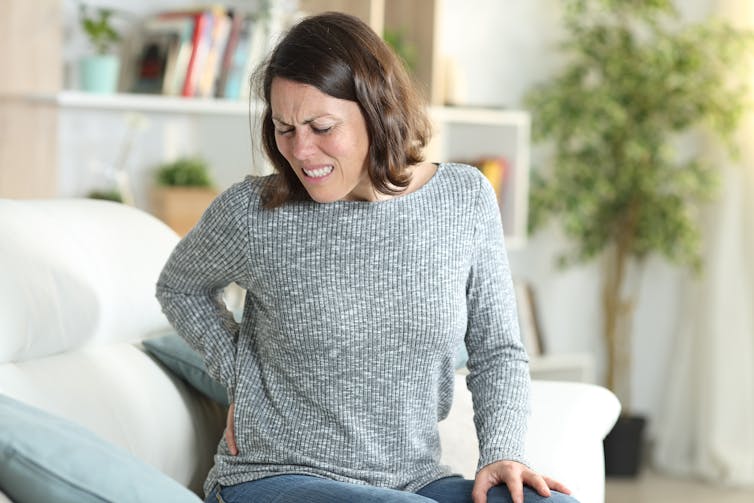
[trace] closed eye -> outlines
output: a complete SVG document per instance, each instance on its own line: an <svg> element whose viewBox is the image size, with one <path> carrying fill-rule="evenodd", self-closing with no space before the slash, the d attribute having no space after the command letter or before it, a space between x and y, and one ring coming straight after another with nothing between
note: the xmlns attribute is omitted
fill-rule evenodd
<svg viewBox="0 0 754 503"><path fill-rule="evenodd" d="M325 134L329 132L333 129L333 126L323 127L316 127L312 125L311 127L313 131L317 134Z"/></svg>

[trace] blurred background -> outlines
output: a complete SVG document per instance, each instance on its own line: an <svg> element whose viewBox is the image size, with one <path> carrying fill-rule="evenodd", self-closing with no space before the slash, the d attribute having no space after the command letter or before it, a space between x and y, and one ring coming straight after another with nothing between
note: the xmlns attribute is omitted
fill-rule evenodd
<svg viewBox="0 0 754 503"><path fill-rule="evenodd" d="M428 98L436 137L427 154L431 161L461 161L476 164L497 186L514 277L519 287L519 307L534 377L576 379L610 385L621 398L625 412L642 418L638 472L610 481L607 501L676 501L678 488L655 473L697 481L692 490L716 501L754 501L754 267L754 155L751 98L753 47L744 40L754 25L754 3L750 0L607 1L513 0L313 0L227 1L209 6L174 0L91 0L1 0L6 14L0 22L3 77L0 83L0 197L111 197L153 212L184 234L215 194L247 174L265 174L269 168L253 141L258 110L247 76L285 28L307 13L336 9L358 14L380 32L404 59ZM622 190L591 177L609 170L608 181L630 170L610 161L583 163L571 173L572 193L557 192L561 205L548 201L534 179L557 180L558 161L564 162L556 143L597 147L617 125L644 141L626 142L626 152L657 155L673 167L668 176L681 181L656 192L678 202L685 224L671 229L663 224L675 218L664 204L647 198L636 203L658 221L629 248L618 295L619 313L629 313L618 327L620 359L611 358L606 333L606 263L620 238L619 219L605 222L599 239L581 229L603 199L584 196ZM86 74L82 60L94 55L115 57L116 73L109 83ZM637 80L620 96L602 87L611 71L627 82L634 67ZM652 98L642 113L658 117L643 123L630 110L640 96ZM595 248L560 268L558 258L575 247ZM678 34L699 26L677 45L656 36L656 29ZM731 33L711 29L721 23L740 31L737 43L712 42ZM620 42L611 37L626 19L634 40ZM609 52L622 43L658 49L644 52ZM708 184L718 189L703 198L685 197ZM659 187L666 178L653 179L651 164L643 185ZM673 254L683 246L695 247L689 261ZM203 47L191 73L192 43ZM195 25L212 20L203 40ZM741 92L719 95L710 83ZM607 382L614 366L624 367L615 380ZM728 135L720 141L714 131L726 128ZM648 134L628 125L654 127ZM603 39L588 30L604 27ZM640 486L648 476L658 486ZM573 117L573 137L568 131L569 115ZM666 488L676 496L657 496Z"/></svg>

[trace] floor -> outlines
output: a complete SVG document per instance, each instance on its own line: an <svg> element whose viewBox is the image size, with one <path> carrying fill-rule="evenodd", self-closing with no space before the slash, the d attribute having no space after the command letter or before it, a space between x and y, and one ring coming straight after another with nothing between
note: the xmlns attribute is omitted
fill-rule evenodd
<svg viewBox="0 0 754 503"><path fill-rule="evenodd" d="M649 470L645 470L637 479L608 478L606 484L606 503L754 503L754 489L731 489L721 488L702 482L660 475Z"/></svg>

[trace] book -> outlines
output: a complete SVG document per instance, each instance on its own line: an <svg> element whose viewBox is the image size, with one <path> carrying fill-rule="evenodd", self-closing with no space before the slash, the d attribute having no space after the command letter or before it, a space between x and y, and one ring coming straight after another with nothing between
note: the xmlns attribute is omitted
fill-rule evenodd
<svg viewBox="0 0 754 503"><path fill-rule="evenodd" d="M218 97L225 97L225 88L232 65L235 52L238 46L245 19L245 15L237 11L229 11L230 23L230 27L227 42L225 46L220 64L219 72L216 77L215 88L215 95Z"/></svg>
<svg viewBox="0 0 754 503"><path fill-rule="evenodd" d="M268 35L267 24L264 18L252 15L248 15L244 24L243 44L239 43L231 68L231 72L226 83L224 96L231 99L248 98L251 91L250 78L257 66L263 61L268 49L267 43Z"/></svg>
<svg viewBox="0 0 754 503"><path fill-rule="evenodd" d="M238 98L248 98L250 94L250 78L253 72L256 68L263 60L268 48L268 34L267 23L263 18L257 17L252 17L250 24L250 30L244 64L243 68L236 83L237 87L234 91Z"/></svg>
<svg viewBox="0 0 754 503"><path fill-rule="evenodd" d="M509 172L507 159L498 155L497 157L489 157L481 158L471 164L477 167L491 183L495 191L498 201L502 201L507 177Z"/></svg>
<svg viewBox="0 0 754 503"><path fill-rule="evenodd" d="M212 26L208 48L204 63L198 78L197 87L195 95L201 97L211 97L215 95L215 86L218 75L222 68L223 53L227 44L231 26L231 20L226 9L221 7L212 8L211 14L212 18Z"/></svg>
<svg viewBox="0 0 754 503"><path fill-rule="evenodd" d="M194 28L192 38L192 51L189 59L181 95L185 97L191 97L196 95L200 76L203 70L204 66L211 42L213 15L211 11L200 11L194 14Z"/></svg>
<svg viewBox="0 0 754 503"><path fill-rule="evenodd" d="M192 50L192 40L195 22L193 16L185 16L174 21L179 25L181 34L179 46L172 65L169 62L166 71L165 85L162 92L167 95L177 96L181 95L187 71L189 61Z"/></svg>
<svg viewBox="0 0 754 503"><path fill-rule="evenodd" d="M518 320L519 322L520 336L529 356L539 356L544 353L543 336L542 338L541 327L538 315L537 304L533 288L530 282L519 279L514 279L514 290L516 299Z"/></svg>
<svg viewBox="0 0 754 503"><path fill-rule="evenodd" d="M245 73L251 45L252 41L255 22L254 16L247 14L239 15L237 39L233 48L232 53L227 56L227 64L218 95L225 98L232 99L237 99L241 97L241 89L246 83L246 78Z"/></svg>
<svg viewBox="0 0 754 503"><path fill-rule="evenodd" d="M171 40L171 46L167 54L162 82L162 94L176 96L181 96L190 56L192 52L192 42L194 30L195 16L193 12L177 12L162 12L146 20L142 31L146 40L153 34L157 36L168 36Z"/></svg>
<svg viewBox="0 0 754 503"><path fill-rule="evenodd" d="M135 64L132 91L138 93L165 94L169 81L175 70L175 66L182 39L182 27L173 20L166 21L156 18L148 20L144 25L139 40L141 45Z"/></svg>

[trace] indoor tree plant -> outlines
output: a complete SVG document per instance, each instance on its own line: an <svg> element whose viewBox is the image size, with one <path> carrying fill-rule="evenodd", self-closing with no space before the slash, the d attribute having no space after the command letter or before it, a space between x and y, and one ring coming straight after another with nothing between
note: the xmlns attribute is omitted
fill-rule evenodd
<svg viewBox="0 0 754 503"><path fill-rule="evenodd" d="M750 47L751 36L716 20L695 24L683 23L671 0L569 0L563 5L567 38L562 48L568 59L558 75L531 90L525 100L533 116L533 139L547 142L549 162L533 172L530 199L530 230L540 229L550 216L556 217L574 247L560 258L562 266L601 258L603 334L607 358L607 384L619 397L626 413L630 413L631 325L636 298L626 290L628 276L637 271L648 256L655 254L696 271L700 270L700 232L695 212L699 204L715 195L717 173L713 161L701 151L684 159L673 149L684 136L696 134L732 150L731 136L744 109L745 85L740 56Z"/></svg>
<svg viewBox="0 0 754 503"><path fill-rule="evenodd" d="M82 89L89 92L106 93L116 92L120 66L120 60L114 52L121 38L113 23L114 10L106 8L92 7L79 3L79 18L81 27L86 35L90 45L94 52L83 57L80 63Z"/></svg>

